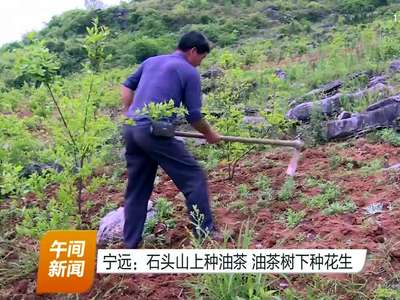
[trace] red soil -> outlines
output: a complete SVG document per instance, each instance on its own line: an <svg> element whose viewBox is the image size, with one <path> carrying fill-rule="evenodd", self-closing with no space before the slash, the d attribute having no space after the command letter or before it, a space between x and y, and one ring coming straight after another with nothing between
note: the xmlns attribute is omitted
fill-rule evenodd
<svg viewBox="0 0 400 300"><path fill-rule="evenodd" d="M400 271L400 177L383 171L362 176L356 170L374 159L385 157L389 164L399 163L400 149L382 144L369 144L363 139L359 139L349 148L340 149L331 144L315 149L308 149L303 152L295 178L297 185L296 193L302 193L308 196L312 196L318 193L318 189L306 186L305 182L308 177L333 182L340 188L342 194L341 201L345 197L353 200L357 207L356 212L329 216L323 215L319 209L308 208L305 204L299 202L297 197L287 202L273 201L265 208L259 209L254 213L230 209L229 204L238 199L237 188L239 184L247 184L252 194L246 201L247 206L255 205L257 189L253 186L257 176L263 174L271 178L273 190L279 190L285 179L286 164L290 158L290 151L278 149L272 153L260 153L249 156L245 160L255 162L249 167L244 161L239 166L233 181L221 181L221 174L227 168L223 167L209 174L209 187L214 209L215 220L220 229L228 228L237 239L242 224L250 218L255 234L250 248L340 248L367 249L369 258L362 272L356 276L357 280L371 289L388 280L393 272ZM120 295L123 300L123 295L140 299L170 299L191 298L187 293L188 289L181 287L182 282L191 276L159 275L148 276L138 275L124 278L113 275L114 280L130 287ZM175 229L165 232L167 241L166 248L178 248L187 247L189 242L186 228L189 224L182 197L178 197L179 192L167 175L163 175L160 183L153 192L153 199L162 196L172 200L176 211L178 225ZM304 209L306 213L304 220L292 230L277 218L289 208L296 210ZM355 172L348 172L343 164L333 171L328 164L333 147L336 154L353 163ZM365 208L372 203L383 203L384 212L373 215L366 214ZM290 276L295 287L304 288L304 276ZM328 278L343 281L354 279L354 275L324 275ZM96 280L95 288L88 296L93 296L98 289L103 288L101 281ZM235 247L233 242L228 245Z"/></svg>
<svg viewBox="0 0 400 300"><path fill-rule="evenodd" d="M288 201L273 200L264 208L254 210L258 191L254 184L259 175L266 175L271 179L273 191L279 190L285 179L285 171L290 158L291 152L285 149L278 149L271 153L257 153L249 156L239 164L235 177L232 181L222 181L221 176L227 169L224 165L209 174L209 187L216 225L221 229L228 228L232 233L233 239L237 239L242 225L249 219L254 233L251 248L362 248L368 250L368 258L363 271L355 277L357 282L366 283L367 289L371 289L391 278L394 272L400 272L400 176L382 171L365 174L359 172L360 167L375 159L384 157L389 164L400 163L400 148L382 144L370 144L364 139L359 139L346 148L333 144L323 146L316 149L306 149L303 153L295 177L296 191L293 199ZM189 279L195 280L194 276L187 275L97 275L93 287L89 293L83 295L83 299L90 299L97 295L102 299L184 299L191 298L190 289L183 283ZM156 227L156 232L165 236L165 248L175 248L190 247L187 229L189 222L183 200L174 184L167 175L162 174L160 182L154 191L152 198L165 197L173 201L177 223L176 229L168 230L162 227ZM318 188L306 186L306 179L311 177L335 183L342 193L341 202L346 198L351 198L358 208L355 212L330 216L322 215L321 209L311 208L300 202L300 193L309 197L319 193ZM92 199L96 205L88 214L88 218L107 200L123 205L123 193L101 187L96 193L84 196L84 200ZM279 217L290 208L297 211L304 210L306 214L303 220L294 228L289 228ZM238 199L237 186L244 183L249 187L250 195L246 200L245 208L241 210L230 207ZM328 165L332 151L346 160L353 162L353 171L346 170L344 163L334 170ZM367 215L365 208L372 203L382 203L384 208L382 213ZM302 290L307 283L307 276L289 276L294 286ZM355 276L345 275L323 275L329 278L341 281L354 280ZM24 294L25 282L15 285L18 291ZM237 246L231 241L229 247Z"/></svg>
<svg viewBox="0 0 400 300"><path fill-rule="evenodd" d="M400 270L400 178L381 171L363 176L356 169L374 159L385 157L390 164L399 163L400 149L382 144L369 144L362 138L348 148L340 149L336 147L335 154L353 162L355 172L346 171L344 164L333 171L329 165L329 158L334 145L328 145L315 149L308 149L303 152L295 178L297 187L294 199L287 202L273 201L265 208L260 209L253 213L229 208L230 204L238 199L237 188L239 184L247 184L251 193L245 204L250 206L255 204L257 189L253 185L257 177L262 174L271 178L273 190L279 190L285 179L286 162L290 160L290 151L278 149L272 153L260 153L251 155L239 165L235 178L231 181L221 181L221 174L226 168L222 166L209 175L209 187L214 209L215 220L220 229L227 228L232 232L233 238L237 238L242 225L250 218L255 234L250 248L360 248L368 250L368 259L363 271L358 276L360 282L366 283L367 288L373 288L389 279L391 274ZM101 289L106 292L102 282L107 279L127 287L118 297L133 297L137 299L177 299L190 297L187 293L188 289L181 286L184 279L191 276L161 275L146 276L142 275L135 275L125 277L115 276L99 276L88 299ZM342 190L342 196L353 200L357 207L356 212L329 216L323 215L320 209L313 209L298 201L297 194L302 193L308 196L317 194L319 189L306 186L305 181L310 176L317 179L334 182ZM179 191L165 173L155 190L152 198L166 197L174 202L178 223L175 229L164 232L167 242L164 248L180 248L189 246L187 230L189 223L182 197L178 196ZM290 230L278 217L289 208L296 210L304 209L307 215L299 225ZM385 209L382 213L371 215L366 214L365 208L372 203L382 203ZM298 288L304 288L304 278L295 275L290 277ZM328 278L345 281L353 276L345 275L324 275ZM255 162L250 167L245 161ZM234 247L234 241L228 245Z"/></svg>

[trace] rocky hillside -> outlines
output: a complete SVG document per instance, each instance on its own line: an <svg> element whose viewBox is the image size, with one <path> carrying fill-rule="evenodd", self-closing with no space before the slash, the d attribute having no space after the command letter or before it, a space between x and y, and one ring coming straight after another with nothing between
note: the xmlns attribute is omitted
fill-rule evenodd
<svg viewBox="0 0 400 300"><path fill-rule="evenodd" d="M39 241L47 230L76 228L97 230L110 225L111 238L108 247L121 247L122 206L126 180L126 168L121 137L121 104L119 98L120 83L147 57L172 51L180 34L192 29L203 31L215 45L201 67L204 116L220 134L256 138L303 139L305 144L295 177L284 175L291 154L286 149L231 143L209 145L197 140L185 140L187 146L208 173L212 204L218 224L228 235L225 245L197 240L189 234L191 226L187 217L183 197L168 176L159 169L144 234L145 248L196 247L243 247L243 240L252 248L312 247L317 248L368 248L366 268L360 274L337 276L218 275L190 276L144 275L128 277L115 275L96 276L93 289L80 297L86 299L399 299L400 258L399 249L400 183L399 179L400 53L400 3L390 0L322 0L318 1L192 0L177 1L144 0L127 2L111 8L70 11L53 18L43 30L27 34L22 41L3 46L0 50L0 298L34 298ZM58 300L61 296L44 295ZM167 105L164 110L175 110Z"/></svg>

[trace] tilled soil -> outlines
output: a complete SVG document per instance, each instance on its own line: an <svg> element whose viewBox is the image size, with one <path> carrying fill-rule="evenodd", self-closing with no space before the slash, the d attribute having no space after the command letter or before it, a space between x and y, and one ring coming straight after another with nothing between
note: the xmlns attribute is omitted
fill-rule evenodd
<svg viewBox="0 0 400 300"><path fill-rule="evenodd" d="M235 247L242 226L248 221L253 232L252 248L348 248L368 250L367 261L363 271L356 276L356 281L365 284L366 289L371 291L377 286L393 279L393 274L400 271L400 174L381 170L368 172L361 169L373 160L383 159L388 166L400 162L400 149L386 144L370 144L363 138L345 144L328 144L315 149L306 149L302 154L295 177L296 189L291 200L281 201L275 198L263 207L257 207L259 191L255 185L257 178L261 175L269 176L274 194L281 188L286 178L285 172L292 151L285 149L277 149L269 153L256 153L248 156L240 163L233 180L223 180L227 173L227 166L222 165L209 174L209 188L216 225L222 230L227 229L232 233L232 240L228 243L228 247ZM83 299L171 299L190 299L192 295L187 283L189 279L195 282L197 277L189 275L155 275L133 274L131 275L97 275L93 287L89 293L82 295ZM164 248L186 248L191 247L188 231L189 221L183 197L166 174L162 174L160 182L154 190L152 198L165 197L173 201L177 225L174 229L156 228L157 234L165 236ZM355 212L333 215L324 215L321 209L308 207L305 202L300 200L301 196L307 199L318 194L320 190L307 184L309 178L332 183L341 191L340 203L350 198L358 207ZM105 199L123 205L123 194L107 189L101 189L89 197L95 201L94 211ZM295 228L289 228L281 217L289 209L296 211L304 210L306 215ZM302 291L307 284L307 276L290 275L292 286ZM249 191L240 208L232 204L240 200L237 187L245 183ZM322 275L328 279L333 279L344 282L355 279L354 275L342 274L340 275ZM381 203L384 211L369 215L365 208L374 203ZM330 158L334 155L341 158L341 162L333 169L330 165ZM25 293L20 286L21 281L13 286L21 293ZM351 299L344 294L338 295L338 299Z"/></svg>

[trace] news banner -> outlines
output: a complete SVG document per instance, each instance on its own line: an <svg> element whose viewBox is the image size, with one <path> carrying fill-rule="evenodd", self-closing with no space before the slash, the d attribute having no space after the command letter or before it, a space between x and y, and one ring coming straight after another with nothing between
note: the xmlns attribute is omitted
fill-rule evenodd
<svg viewBox="0 0 400 300"><path fill-rule="evenodd" d="M159 249L155 250L149 249L136 250L122 249L99 249L97 255L97 273L323 273L353 273L361 271L365 260L366 250L302 249L266 249L262 250L244 249Z"/></svg>
<svg viewBox="0 0 400 300"><path fill-rule="evenodd" d="M88 230L82 230L72 231L67 230L63 231L49 231L43 237L40 243L40 250L37 286L37 293L81 293L89 290L93 284L95 273L104 274L119 274L156 273L160 274L179 273L189 273L193 274L206 273L273 273L277 274L312 273L356 273L362 271L366 258L367 250L363 249L96 249L96 231Z"/></svg>

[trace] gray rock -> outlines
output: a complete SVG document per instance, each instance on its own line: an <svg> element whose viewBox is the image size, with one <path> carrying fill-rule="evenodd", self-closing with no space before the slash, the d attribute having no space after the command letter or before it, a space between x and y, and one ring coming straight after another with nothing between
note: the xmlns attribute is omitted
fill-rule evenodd
<svg viewBox="0 0 400 300"><path fill-rule="evenodd" d="M201 74L202 77L205 78L212 79L224 76L224 72L221 68L215 67L213 67Z"/></svg>
<svg viewBox="0 0 400 300"><path fill-rule="evenodd" d="M400 95L394 95L396 96L389 97L373 104L368 106L366 110L367 111L372 111L383 107L388 105L397 103L398 105L400 102Z"/></svg>
<svg viewBox="0 0 400 300"><path fill-rule="evenodd" d="M253 125L257 125L261 124L263 125L267 125L265 118L257 116L244 116L243 121L246 124Z"/></svg>
<svg viewBox="0 0 400 300"><path fill-rule="evenodd" d="M343 83L343 82L339 80L335 80L335 81L330 82L322 86L321 91L323 94L328 95L332 95L336 94L341 87L342 87Z"/></svg>
<svg viewBox="0 0 400 300"><path fill-rule="evenodd" d="M389 73L396 73L400 71L400 59L399 59L392 61L390 65L389 66Z"/></svg>
<svg viewBox="0 0 400 300"><path fill-rule="evenodd" d="M367 214L372 215L380 213L382 213L384 209L384 205L381 203L374 203L365 208Z"/></svg>
<svg viewBox="0 0 400 300"><path fill-rule="evenodd" d="M316 22L321 20L326 17L329 13L329 11L324 9L316 8L310 8L312 7L307 8L303 7L301 8L299 7L294 14L295 14L295 18L298 20L303 19L305 19L311 22Z"/></svg>
<svg viewBox="0 0 400 300"><path fill-rule="evenodd" d="M353 73L347 76L348 81L349 80L353 80L361 77L369 77L369 73L367 72L357 72Z"/></svg>
<svg viewBox="0 0 400 300"><path fill-rule="evenodd" d="M307 98L324 95L326 96L330 96L335 95L342 86L343 84L343 82L339 80L335 80L335 81L330 82L318 88L311 91L304 96L306 98Z"/></svg>
<svg viewBox="0 0 400 300"><path fill-rule="evenodd" d="M286 115L289 119L297 120L305 122L310 120L313 108L315 107L320 109L321 113L327 115L331 115L340 111L341 105L340 100L341 94L338 94L318 101L312 102L313 101L303 103L296 106L288 111Z"/></svg>
<svg viewBox="0 0 400 300"><path fill-rule="evenodd" d="M338 116L338 120L341 120L350 118L352 115L350 112L344 111Z"/></svg>
<svg viewBox="0 0 400 300"><path fill-rule="evenodd" d="M389 127L395 125L397 119L400 115L400 104L397 102L395 102L370 111L366 111L358 114L353 114L352 117L347 119L330 121L326 122L327 138L329 139L333 139L349 137L361 132L367 132L376 129Z"/></svg>
<svg viewBox="0 0 400 300"><path fill-rule="evenodd" d="M289 22L294 18L288 14L281 12L277 6L271 5L267 7L262 11L267 17L268 17L272 20L288 23Z"/></svg>
<svg viewBox="0 0 400 300"><path fill-rule="evenodd" d="M287 78L287 74L281 69L279 69L279 68L275 70L275 76L281 79L285 79Z"/></svg>
<svg viewBox="0 0 400 300"><path fill-rule="evenodd" d="M326 23L328 24L324 24L319 27L325 31L330 31L336 28L335 24L331 23Z"/></svg>
<svg viewBox="0 0 400 300"><path fill-rule="evenodd" d="M20 177L28 178L30 176L35 173L39 175L39 176L43 174L45 171L49 171L53 170L59 173L63 171L63 167L60 164L56 163L32 163L32 164L24 166L20 174Z"/></svg>
<svg viewBox="0 0 400 300"><path fill-rule="evenodd" d="M388 90L387 86L381 83L377 83L377 84L367 89L353 93L349 94L344 94L339 93L333 96L317 101L313 102L311 101L300 104L289 110L286 115L288 118L305 122L310 120L311 115L314 104L319 108L322 113L328 116L331 116L337 113L340 113L342 106L342 100L351 101L355 101L360 99L367 95L371 94L375 94L379 92L384 92Z"/></svg>
<svg viewBox="0 0 400 300"><path fill-rule="evenodd" d="M370 94L381 94L381 96L384 96L392 92L393 90L391 86L388 86L382 83L376 83L376 84L366 89L362 90L349 94L345 96L350 100L354 101L355 100L359 100L365 96L369 95Z"/></svg>
<svg viewBox="0 0 400 300"><path fill-rule="evenodd" d="M386 81L387 77L383 75L379 76L374 76L369 80L368 87L372 87L378 84L378 83L385 84L386 84Z"/></svg>
<svg viewBox="0 0 400 300"><path fill-rule="evenodd" d="M211 92L216 90L218 87L218 80L203 77L201 81L202 83L202 91L205 95Z"/></svg>
<svg viewBox="0 0 400 300"><path fill-rule="evenodd" d="M124 213L124 207L120 207L115 210L110 212L105 216L101 219L99 229L97 232L97 244L102 245L112 242L119 242L123 240L123 228L125 220ZM148 210L146 220L147 221L154 218L155 214L152 201L149 201Z"/></svg>
<svg viewBox="0 0 400 300"><path fill-rule="evenodd" d="M259 112L259 109L250 107L246 107L244 110L244 114L247 116L257 116Z"/></svg>
<svg viewBox="0 0 400 300"><path fill-rule="evenodd" d="M123 228L125 220L124 215L124 209L125 208L121 207L116 210L110 212L104 217L102 219L100 223L99 229L97 233L97 243L99 245L117 241L122 241L122 236Z"/></svg>

